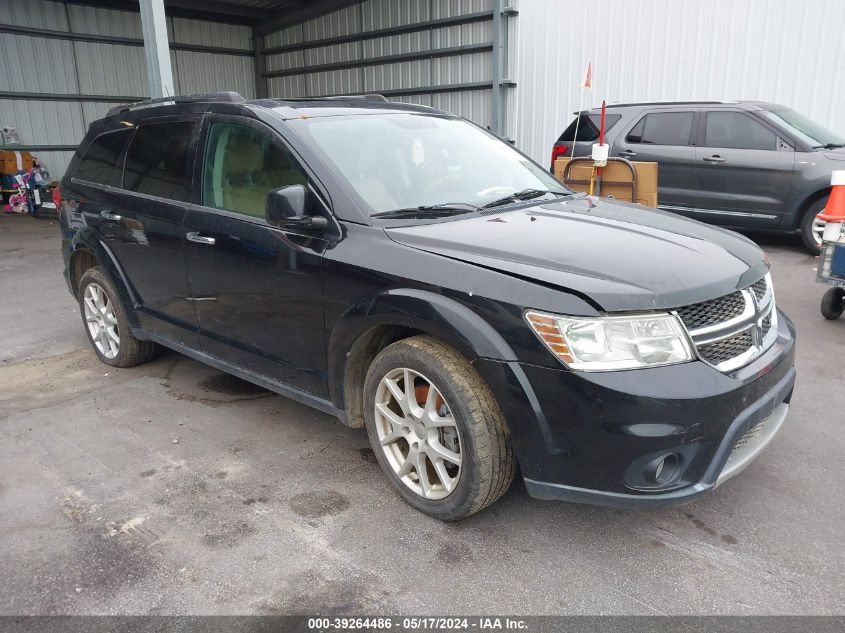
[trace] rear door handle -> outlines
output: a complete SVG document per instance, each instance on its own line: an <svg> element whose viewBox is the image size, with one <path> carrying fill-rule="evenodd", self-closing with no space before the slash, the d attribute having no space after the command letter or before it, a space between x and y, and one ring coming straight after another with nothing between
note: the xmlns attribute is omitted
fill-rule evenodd
<svg viewBox="0 0 845 633"><path fill-rule="evenodd" d="M619 156L627 158L631 158L636 156L637 154L636 152L629 150L625 150L620 152L619 151Z"/></svg>
<svg viewBox="0 0 845 633"><path fill-rule="evenodd" d="M704 157L702 160L713 163L719 163L726 162L726 158L716 155L712 155L714 156Z"/></svg>
<svg viewBox="0 0 845 633"><path fill-rule="evenodd" d="M186 237L189 241L201 244L208 245L213 245L216 243L216 239L212 237L203 236L196 232L186 232Z"/></svg>
<svg viewBox="0 0 845 633"><path fill-rule="evenodd" d="M99 215L104 219L115 221L121 221L123 216L115 214L108 210L102 210Z"/></svg>

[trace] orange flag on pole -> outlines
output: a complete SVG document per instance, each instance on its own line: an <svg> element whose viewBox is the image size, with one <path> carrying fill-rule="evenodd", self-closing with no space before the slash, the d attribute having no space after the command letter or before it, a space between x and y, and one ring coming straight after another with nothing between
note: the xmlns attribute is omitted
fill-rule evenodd
<svg viewBox="0 0 845 633"><path fill-rule="evenodd" d="M591 62L588 62L588 66L586 72L583 88L592 88L592 73Z"/></svg>

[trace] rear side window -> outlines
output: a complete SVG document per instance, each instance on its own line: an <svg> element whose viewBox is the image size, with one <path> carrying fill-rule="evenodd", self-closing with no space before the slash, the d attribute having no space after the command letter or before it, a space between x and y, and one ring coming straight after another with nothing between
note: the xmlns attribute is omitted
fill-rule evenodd
<svg viewBox="0 0 845 633"><path fill-rule="evenodd" d="M140 125L130 144L125 161L124 188L136 192L179 201L187 201L186 175L193 128L193 122L166 122Z"/></svg>
<svg viewBox="0 0 845 633"><path fill-rule="evenodd" d="M694 112L668 112L650 113L643 117L631 130L626 138L627 143L636 143L675 146L685 146L690 144L690 135Z"/></svg>
<svg viewBox="0 0 845 633"><path fill-rule="evenodd" d="M118 162L124 147L131 134L131 130L121 130L105 133L99 136L89 145L74 174L74 178L109 186L120 187L121 183L122 167Z"/></svg>
<svg viewBox="0 0 845 633"><path fill-rule="evenodd" d="M575 138L577 122L577 140L590 142L599 140L601 118L600 114L593 114L587 115L581 114L580 119L576 117L559 138L557 142L572 142ZM607 132L621 119L621 115L617 114L606 114L605 126Z"/></svg>
<svg viewBox="0 0 845 633"><path fill-rule="evenodd" d="M706 113L705 146L710 147L763 150L777 150L777 136L762 124L754 120L749 116L739 112L724 111L720 112L715 111Z"/></svg>

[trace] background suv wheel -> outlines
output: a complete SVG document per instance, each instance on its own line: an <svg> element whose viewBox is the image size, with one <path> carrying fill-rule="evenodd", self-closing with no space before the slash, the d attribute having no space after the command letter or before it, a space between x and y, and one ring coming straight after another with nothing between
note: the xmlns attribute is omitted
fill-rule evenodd
<svg viewBox="0 0 845 633"><path fill-rule="evenodd" d="M131 333L125 308L118 299L118 294L111 280L100 267L92 267L85 271L80 280L78 293L80 309L86 332L94 350L101 361L108 365L118 367L129 367L148 361L155 355L156 346L153 342L137 340Z"/></svg>
<svg viewBox="0 0 845 633"><path fill-rule="evenodd" d="M805 212L801 222L800 232L803 243L811 254L816 255L820 254L821 248L822 236L824 232L825 222L816 218L816 215L824 209L828 199L829 198L825 197L813 203Z"/></svg>
<svg viewBox="0 0 845 633"><path fill-rule="evenodd" d="M497 500L508 488L513 480L516 464L509 432L496 402L487 385L464 357L446 344L426 335L403 340L388 346L377 355L368 371L364 387L366 427L373 449L383 470L405 500L428 515L444 520L455 520L471 515Z"/></svg>

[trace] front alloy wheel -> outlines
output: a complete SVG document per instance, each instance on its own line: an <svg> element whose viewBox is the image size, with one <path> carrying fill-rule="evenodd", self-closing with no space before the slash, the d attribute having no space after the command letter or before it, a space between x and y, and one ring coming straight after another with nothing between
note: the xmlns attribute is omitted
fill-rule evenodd
<svg viewBox="0 0 845 633"><path fill-rule="evenodd" d="M117 357L120 347L120 339L117 320L112 303L101 286L91 281L85 288L83 302L85 319L92 342L100 353L107 359L113 359Z"/></svg>
<svg viewBox="0 0 845 633"><path fill-rule="evenodd" d="M800 223L799 231L802 241L809 252L814 255L820 254L826 222L816 217L826 206L827 202L827 198L818 199L806 209Z"/></svg>
<svg viewBox="0 0 845 633"><path fill-rule="evenodd" d="M812 226L812 231L814 239L817 245L821 248L821 246L826 225L826 221L816 218L814 218Z"/></svg>
<svg viewBox="0 0 845 633"><path fill-rule="evenodd" d="M380 351L369 366L364 383L364 413L368 436L378 462L390 482L409 504L432 517L449 521L464 518L491 504L507 490L514 476L516 464L508 426L488 385L466 358L450 346L430 336L420 335L394 342Z"/></svg>
<svg viewBox="0 0 845 633"><path fill-rule="evenodd" d="M407 368L399 368L391 371L382 378L376 393L374 414L379 442L388 463L402 483L417 495L434 500L446 498L455 488L461 475L461 442L457 425L449 407L439 389L423 374Z"/></svg>

